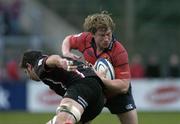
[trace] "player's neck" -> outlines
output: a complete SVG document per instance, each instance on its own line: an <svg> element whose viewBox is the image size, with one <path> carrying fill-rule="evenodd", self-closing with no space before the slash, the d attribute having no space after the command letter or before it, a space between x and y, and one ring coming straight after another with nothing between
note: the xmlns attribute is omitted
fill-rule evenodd
<svg viewBox="0 0 180 124"><path fill-rule="evenodd" d="M96 49L96 54L98 55L102 53L104 51L101 49Z"/></svg>

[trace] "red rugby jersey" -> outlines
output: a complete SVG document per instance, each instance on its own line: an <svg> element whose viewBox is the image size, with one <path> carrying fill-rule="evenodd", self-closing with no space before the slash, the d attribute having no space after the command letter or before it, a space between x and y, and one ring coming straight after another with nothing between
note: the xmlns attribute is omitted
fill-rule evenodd
<svg viewBox="0 0 180 124"><path fill-rule="evenodd" d="M130 70L128 60L128 54L126 50L121 43L114 39L113 39L108 48L101 53L99 54L96 53L96 46L93 38L91 33L87 32L83 32L81 33L76 35L72 35L70 38L70 43L71 49L76 49L83 53L84 59L88 62L92 64L94 64L98 58L105 58L109 60L112 64L114 68L115 72L115 78L118 79L129 79L130 77Z"/></svg>

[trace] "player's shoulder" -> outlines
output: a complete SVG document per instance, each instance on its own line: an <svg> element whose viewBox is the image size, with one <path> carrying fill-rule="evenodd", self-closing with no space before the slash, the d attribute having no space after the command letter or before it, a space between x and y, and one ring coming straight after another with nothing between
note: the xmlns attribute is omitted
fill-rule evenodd
<svg viewBox="0 0 180 124"><path fill-rule="evenodd" d="M111 56L112 60L113 61L111 62L116 63L115 65L117 65L118 62L119 64L120 60L123 61L127 59L128 59L128 53L124 46L118 41L117 40L114 44L113 49L110 51L112 51L111 54L112 58Z"/></svg>
<svg viewBox="0 0 180 124"><path fill-rule="evenodd" d="M112 48L112 52L115 53L119 52L126 51L125 47L123 45L120 41L115 40Z"/></svg>
<svg viewBox="0 0 180 124"><path fill-rule="evenodd" d="M74 37L79 37L84 38L91 37L92 39L92 33L88 32L82 32L77 34L71 35Z"/></svg>
<svg viewBox="0 0 180 124"><path fill-rule="evenodd" d="M82 37L87 41L91 42L91 41L93 37L92 38L92 33L88 32L83 32L82 34L83 36Z"/></svg>
<svg viewBox="0 0 180 124"><path fill-rule="evenodd" d="M44 55L40 57L36 60L34 67L34 70L36 70L37 73L40 73L38 72L37 71L40 71L44 70L44 71L48 69L49 69L46 64L46 60L47 60L49 56L48 55Z"/></svg>
<svg viewBox="0 0 180 124"><path fill-rule="evenodd" d="M78 34L72 35L72 39L76 39L81 42L90 43L91 42L93 37L92 38L92 33L88 32L82 32Z"/></svg>
<svg viewBox="0 0 180 124"><path fill-rule="evenodd" d="M48 60L48 56L43 56L39 57L35 63L34 68L36 74L40 77L42 76L45 71L46 73L47 68L46 70L46 63L45 65L47 58Z"/></svg>

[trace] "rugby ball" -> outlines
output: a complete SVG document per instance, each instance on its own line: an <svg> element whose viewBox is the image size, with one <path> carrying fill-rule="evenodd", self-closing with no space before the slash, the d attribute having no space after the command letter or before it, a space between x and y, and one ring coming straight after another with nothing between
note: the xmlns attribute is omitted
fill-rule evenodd
<svg viewBox="0 0 180 124"><path fill-rule="evenodd" d="M108 79L112 79L110 80L115 79L115 76L114 69L112 65L108 60L103 58L99 58L99 60L98 58L94 65L94 69L98 72L105 71L106 69L107 73L106 71L106 78Z"/></svg>

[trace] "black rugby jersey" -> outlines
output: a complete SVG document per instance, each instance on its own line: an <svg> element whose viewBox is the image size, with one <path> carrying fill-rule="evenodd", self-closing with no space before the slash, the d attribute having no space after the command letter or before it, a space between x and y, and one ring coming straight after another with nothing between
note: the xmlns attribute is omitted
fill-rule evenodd
<svg viewBox="0 0 180 124"><path fill-rule="evenodd" d="M92 67L86 65L82 62L77 61L73 61L73 64L78 66L77 71L75 72L69 71L69 72L65 70L62 68L55 67L53 68L48 68L46 64L45 63L48 56L41 56L37 61L35 66L34 67L35 72L38 76L45 84L50 85L48 86L58 94L60 95L64 95L65 92L68 87L76 80L87 77L94 77L99 78L93 70Z"/></svg>

